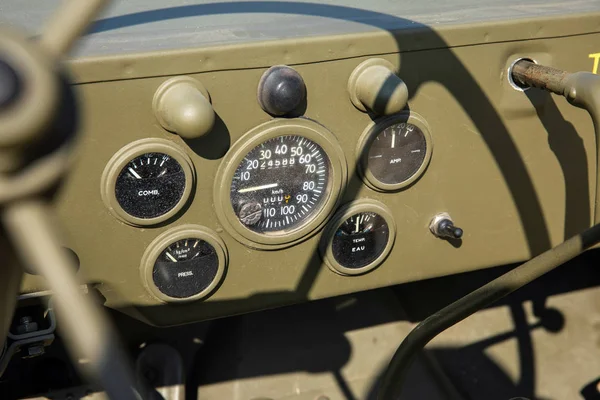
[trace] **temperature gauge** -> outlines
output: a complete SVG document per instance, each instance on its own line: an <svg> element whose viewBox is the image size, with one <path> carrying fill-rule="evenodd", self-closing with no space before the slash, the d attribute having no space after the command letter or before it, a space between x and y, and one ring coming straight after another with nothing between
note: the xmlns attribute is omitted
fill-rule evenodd
<svg viewBox="0 0 600 400"><path fill-rule="evenodd" d="M149 246L142 262L143 279L146 285L155 296L165 301L187 301L205 297L219 284L224 272L226 257L225 245L216 234L204 227L187 225L171 230L160 236Z"/></svg>
<svg viewBox="0 0 600 400"><path fill-rule="evenodd" d="M103 197L109 208L117 217L135 225L149 225L164 221L179 211L184 205L189 195L193 181L191 162L185 153L171 144L170 142L151 139L135 142L127 146L115 155L108 164L103 177Z"/></svg>
<svg viewBox="0 0 600 400"><path fill-rule="evenodd" d="M321 251L330 267L336 272L346 275L355 275L364 273L377 267L391 251L395 234L393 220L389 211L381 204L370 201L357 201L340 211L330 224L321 247Z"/></svg>
<svg viewBox="0 0 600 400"><path fill-rule="evenodd" d="M428 127L422 118L413 113L405 113L387 118L375 124L363 134L362 139L359 143L360 165L360 170L368 185L375 189L387 191L397 190L408 186L418 179L425 170L431 157L432 145Z"/></svg>

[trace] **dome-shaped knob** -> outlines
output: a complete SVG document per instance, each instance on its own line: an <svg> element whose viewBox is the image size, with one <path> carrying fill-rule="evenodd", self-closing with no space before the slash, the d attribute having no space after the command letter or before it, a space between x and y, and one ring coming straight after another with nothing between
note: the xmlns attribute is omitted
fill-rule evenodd
<svg viewBox="0 0 600 400"><path fill-rule="evenodd" d="M306 96L306 89L304 81L300 74L294 69L288 66L282 65L278 65L270 68L263 74L259 82L257 95L259 104L264 111L274 116L282 116L296 111L304 103Z"/></svg>
<svg viewBox="0 0 600 400"><path fill-rule="evenodd" d="M408 98L408 90L406 85L396 74L395 67L389 62L383 59L373 58L365 61L355 68L350 77L348 83L348 89L351 100L355 107L362 111L371 111L380 115L388 115L400 112L406 105Z"/></svg>
<svg viewBox="0 0 600 400"><path fill-rule="evenodd" d="M155 116L163 128L169 131L177 134L185 139L194 139L205 135L212 130L215 120L215 114L209 99L209 94L200 82L190 77L174 77L163 83L157 90L154 96L153 103L153 108Z"/></svg>

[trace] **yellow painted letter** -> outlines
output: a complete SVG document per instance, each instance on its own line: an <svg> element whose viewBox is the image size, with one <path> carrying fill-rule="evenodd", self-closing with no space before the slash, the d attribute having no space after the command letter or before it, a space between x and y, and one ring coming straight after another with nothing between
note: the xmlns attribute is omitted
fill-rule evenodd
<svg viewBox="0 0 600 400"><path fill-rule="evenodd" d="M592 70L593 73L596 74L598 73L598 70L600 62L600 53L595 53L593 54L589 54L588 58L593 58L594 60L594 62Z"/></svg>

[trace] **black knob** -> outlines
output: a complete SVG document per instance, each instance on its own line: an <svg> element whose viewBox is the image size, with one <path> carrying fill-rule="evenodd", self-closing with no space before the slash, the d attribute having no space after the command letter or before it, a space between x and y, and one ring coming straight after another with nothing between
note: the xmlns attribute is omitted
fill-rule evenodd
<svg viewBox="0 0 600 400"><path fill-rule="evenodd" d="M14 103L19 96L21 91L21 81L16 71L9 64L2 60L0 60L0 111Z"/></svg>
<svg viewBox="0 0 600 400"><path fill-rule="evenodd" d="M451 220L447 219L443 219L438 222L437 231L439 237L447 238L452 239L460 239L463 235L463 230L460 228L455 226Z"/></svg>
<svg viewBox="0 0 600 400"><path fill-rule="evenodd" d="M270 67L261 77L258 88L258 101L262 109L266 112L274 116L281 116L292 113L300 108L304 104L306 97L306 89L304 81L300 74L292 68L284 65Z"/></svg>

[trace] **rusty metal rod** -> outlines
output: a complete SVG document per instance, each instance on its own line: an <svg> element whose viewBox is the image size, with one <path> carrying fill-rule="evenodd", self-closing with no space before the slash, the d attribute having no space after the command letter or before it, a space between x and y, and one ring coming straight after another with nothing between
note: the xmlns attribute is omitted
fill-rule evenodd
<svg viewBox="0 0 600 400"><path fill-rule="evenodd" d="M585 250L600 242L600 76L584 72L570 73L553 68L539 65L527 60L520 60L514 64L510 72L512 81L524 87L535 87L566 97L571 104L586 109L589 113L594 124L597 147L597 176L595 214L594 218L596 225L552 249L545 252L465 296L427 318L415 327L403 341L397 350L382 378L377 399L382 400L398 399L409 368L417 354L437 335L471 315L536 279L580 254Z"/></svg>
<svg viewBox="0 0 600 400"><path fill-rule="evenodd" d="M579 72L571 73L550 67L539 65L527 60L518 60L511 69L511 79L524 87L536 87L563 96L573 105L587 110L593 122L595 131L597 152L596 157L597 166L596 177L595 213L594 220L596 224L600 223L600 76L587 72Z"/></svg>
<svg viewBox="0 0 600 400"><path fill-rule="evenodd" d="M570 74L568 72L553 68L537 64L527 60L518 60L513 66L511 70L513 82L525 87L533 87L549 91L556 94L563 95L565 87L565 83Z"/></svg>

